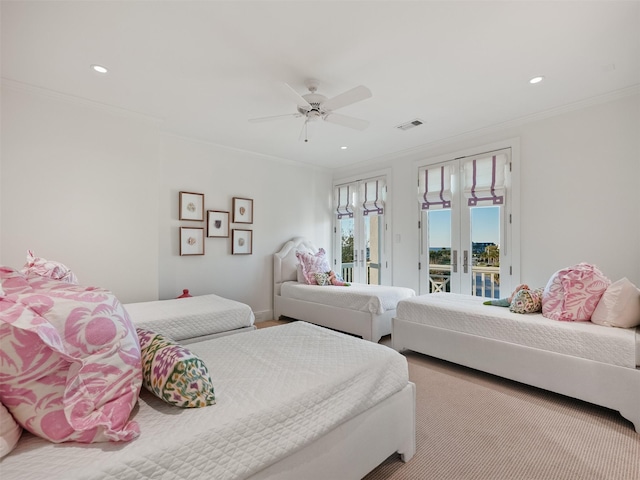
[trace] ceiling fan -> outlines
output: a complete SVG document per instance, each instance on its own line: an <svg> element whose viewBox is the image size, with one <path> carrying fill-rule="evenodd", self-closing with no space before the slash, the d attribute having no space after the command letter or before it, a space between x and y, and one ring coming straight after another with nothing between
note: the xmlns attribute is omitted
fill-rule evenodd
<svg viewBox="0 0 640 480"><path fill-rule="evenodd" d="M311 122L324 121L359 130L363 130L368 127L369 121L341 114L334 112L336 110L371 97L372 93L367 87L360 85L331 98L317 93L318 85L316 81L309 81L306 85L310 93L299 95L290 85L284 83L284 91L297 106L297 112L295 113L255 118L248 120L253 123L275 120L287 117L305 117L304 124L300 135L301 139L304 133L304 141L308 142L308 127Z"/></svg>

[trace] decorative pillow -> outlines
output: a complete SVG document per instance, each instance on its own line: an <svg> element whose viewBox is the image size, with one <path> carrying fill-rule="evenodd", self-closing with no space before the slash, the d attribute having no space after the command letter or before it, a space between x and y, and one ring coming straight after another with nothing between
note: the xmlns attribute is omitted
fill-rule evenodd
<svg viewBox="0 0 640 480"><path fill-rule="evenodd" d="M4 457L14 449L22 433L22 428L15 420L11 414L4 405L0 403L0 458Z"/></svg>
<svg viewBox="0 0 640 480"><path fill-rule="evenodd" d="M61 263L40 258L35 256L32 250L28 250L27 255L27 262L22 270L22 273L27 274L33 274L77 285L78 281L74 273L67 267Z"/></svg>
<svg viewBox="0 0 640 480"><path fill-rule="evenodd" d="M323 286L332 285L330 278L330 275L327 273L315 273L314 276L315 280L318 285Z"/></svg>
<svg viewBox="0 0 640 480"><path fill-rule="evenodd" d="M135 330L126 312L118 300L108 290L72 285L40 276L25 276L13 269L0 267L0 281L6 296L0 298L0 337L2 341L3 366L0 375L0 399L21 426L34 434L56 443L68 441L87 443L107 441L129 441L140 435L137 423L128 420L137 399L142 382L139 344Z"/></svg>
<svg viewBox="0 0 640 480"><path fill-rule="evenodd" d="M632 328L640 325L640 290L626 278L623 278L611 284L604 293L591 317L592 322L600 325L625 328Z"/></svg>
<svg viewBox="0 0 640 480"><path fill-rule="evenodd" d="M306 280L303 273L303 269L301 264L299 262L297 265L297 272L296 270L297 276L297 282L300 283L306 283Z"/></svg>
<svg viewBox="0 0 640 480"><path fill-rule="evenodd" d="M542 308L542 300L543 288L539 288L534 290L526 289L521 289L515 294L509 306L511 312L523 314L541 312Z"/></svg>
<svg viewBox="0 0 640 480"><path fill-rule="evenodd" d="M318 252L314 254L307 252L297 251L296 255L302 268L303 275L307 284L317 284L314 275L316 273L324 273L329 272L331 268L327 259L325 250L321 247Z"/></svg>
<svg viewBox="0 0 640 480"><path fill-rule="evenodd" d="M580 264L560 270L551 277L543 292L542 311L544 316L551 319L566 321L589 321L601 297L611 282L595 266L585 263Z"/></svg>
<svg viewBox="0 0 640 480"><path fill-rule="evenodd" d="M177 344L163 336L154 332L138 328L137 332L141 346L143 383L145 388L162 400L172 405L188 408L203 407L215 404L214 388L207 368L203 361L196 355L183 346Z"/></svg>

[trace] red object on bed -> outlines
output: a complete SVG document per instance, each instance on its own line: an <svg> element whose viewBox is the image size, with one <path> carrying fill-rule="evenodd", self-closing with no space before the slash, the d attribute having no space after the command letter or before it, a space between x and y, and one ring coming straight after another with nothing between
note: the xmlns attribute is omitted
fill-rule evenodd
<svg viewBox="0 0 640 480"><path fill-rule="evenodd" d="M193 297L190 294L188 289L183 289L183 291L182 295L181 295L176 298L184 298Z"/></svg>

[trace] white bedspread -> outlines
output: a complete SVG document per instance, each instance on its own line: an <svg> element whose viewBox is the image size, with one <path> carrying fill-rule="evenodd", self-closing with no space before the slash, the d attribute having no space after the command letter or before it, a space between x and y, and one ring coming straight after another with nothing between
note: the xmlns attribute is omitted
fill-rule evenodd
<svg viewBox="0 0 640 480"><path fill-rule="evenodd" d="M420 296L400 302L395 317L400 320L428 325L554 352L630 368L636 368L636 329L624 329L600 326L589 322L566 322L547 319L540 314L518 314L510 312L508 308L483 305L484 298L452 293L434 293Z"/></svg>
<svg viewBox="0 0 640 480"><path fill-rule="evenodd" d="M92 479L96 480L183 479L242 479L279 460L405 387L408 381L407 360L392 349L302 322L295 323L191 344L189 348L204 359L211 373L215 388L217 405L199 409L181 409L164 403L143 389L135 419L140 423L142 435L131 443L73 444L56 445L24 433L15 451L1 461L0 470L3 480L26 479Z"/></svg>
<svg viewBox="0 0 640 480"><path fill-rule="evenodd" d="M397 305L398 301L415 296L415 292L408 288L362 284L354 283L347 287L339 286L328 286L308 285L290 281L282 284L281 291L281 296L309 302L330 305L336 307L377 314L381 314L389 310L395 310Z"/></svg>
<svg viewBox="0 0 640 480"><path fill-rule="evenodd" d="M255 318L253 312L249 306L240 302L221 297L213 294L185 298L135 303L125 304L124 306L136 326L160 333L177 341L253 326Z"/></svg>

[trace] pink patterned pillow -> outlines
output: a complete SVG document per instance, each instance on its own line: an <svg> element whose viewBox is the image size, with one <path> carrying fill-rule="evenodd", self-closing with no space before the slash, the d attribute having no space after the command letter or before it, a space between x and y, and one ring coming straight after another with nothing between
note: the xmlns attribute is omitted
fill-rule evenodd
<svg viewBox="0 0 640 480"><path fill-rule="evenodd" d="M30 432L56 443L68 441L87 443L107 441L127 441L139 436L138 424L128 419L137 400L142 381L140 349L135 329L120 302L108 290L72 285L38 276L26 276L8 267L0 267L0 281L6 296L0 298L0 341L2 345L2 369L0 373L0 400L10 411L18 423Z"/></svg>
<svg viewBox="0 0 640 480"><path fill-rule="evenodd" d="M332 270L326 257L326 251L321 247L318 252L314 254L307 252L297 251L296 255L302 268L303 275L307 284L313 285L317 284L315 277L315 273L326 273Z"/></svg>
<svg viewBox="0 0 640 480"><path fill-rule="evenodd" d="M23 429L15 420L11 414L4 405L0 403L0 458L1 458L9 454L16 446L21 436Z"/></svg>
<svg viewBox="0 0 640 480"><path fill-rule="evenodd" d="M611 282L595 266L585 263L580 264L560 270L552 276L544 289L542 303L542 312L545 317L556 320L569 321L589 321L599 301Z"/></svg>
<svg viewBox="0 0 640 480"><path fill-rule="evenodd" d="M67 267L61 263L40 258L35 256L32 250L28 250L27 255L27 262L22 270L22 273L27 274L34 274L53 279L59 280L68 283L78 285L78 280L74 273Z"/></svg>

